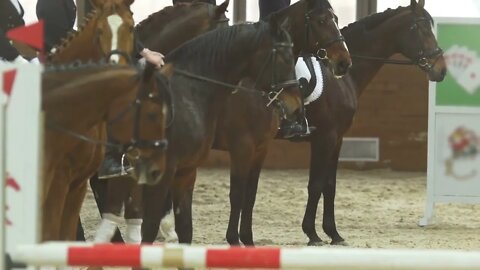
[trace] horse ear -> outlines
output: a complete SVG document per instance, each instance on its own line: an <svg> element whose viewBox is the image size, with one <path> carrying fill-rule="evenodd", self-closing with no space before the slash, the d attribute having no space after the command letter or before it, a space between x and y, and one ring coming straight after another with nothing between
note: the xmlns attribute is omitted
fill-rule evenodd
<svg viewBox="0 0 480 270"><path fill-rule="evenodd" d="M425 0L419 0L418 5L422 8L424 8L425 4Z"/></svg>
<svg viewBox="0 0 480 270"><path fill-rule="evenodd" d="M229 5L229 1L231 0L225 0L221 5L217 6L215 12L217 17L220 17L221 16L226 12Z"/></svg>
<svg viewBox="0 0 480 270"><path fill-rule="evenodd" d="M290 25L288 17L282 19L282 17L274 13L270 15L269 23L270 25L271 34L274 36L275 36L279 35L282 31L283 30L287 31L290 30Z"/></svg>
<svg viewBox="0 0 480 270"><path fill-rule="evenodd" d="M102 5L103 1L104 0L90 0L91 5L96 9L97 9Z"/></svg>
<svg viewBox="0 0 480 270"><path fill-rule="evenodd" d="M309 9L313 9L315 6L315 4L316 0L306 0L306 1L308 4Z"/></svg>
<svg viewBox="0 0 480 270"><path fill-rule="evenodd" d="M412 9L416 7L417 5L417 4L416 0L411 0L410 6Z"/></svg>
<svg viewBox="0 0 480 270"><path fill-rule="evenodd" d="M124 4L128 6L131 6L133 4L134 0L124 0Z"/></svg>

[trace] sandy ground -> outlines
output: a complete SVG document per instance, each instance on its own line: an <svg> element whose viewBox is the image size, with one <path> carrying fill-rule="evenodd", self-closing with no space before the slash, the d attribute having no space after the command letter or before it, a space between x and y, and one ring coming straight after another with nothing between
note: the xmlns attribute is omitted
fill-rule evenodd
<svg viewBox="0 0 480 270"><path fill-rule="evenodd" d="M423 228L416 225L423 214L425 202L426 177L424 173L415 173L395 172L388 170L356 171L340 170L338 177L336 208L337 225L340 233L352 247L459 249L470 250L480 250L480 205L448 204L439 204L436 208L436 225ZM261 175L254 215L254 237L257 245L305 246L307 239L300 228L307 198L307 170L282 171L264 170ZM194 232L193 243L198 244L226 244L225 237L229 213L229 191L228 170L218 169L200 169L194 195ZM93 195L89 193L81 215L86 227L87 237L91 238L99 220L98 211L94 208ZM321 229L321 215L322 207L318 207L317 228L323 240L328 239Z"/></svg>

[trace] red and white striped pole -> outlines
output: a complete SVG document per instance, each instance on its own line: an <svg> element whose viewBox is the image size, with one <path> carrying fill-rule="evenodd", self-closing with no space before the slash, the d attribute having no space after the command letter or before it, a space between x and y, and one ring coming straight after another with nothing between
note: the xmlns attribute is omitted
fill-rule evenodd
<svg viewBox="0 0 480 270"><path fill-rule="evenodd" d="M54 242L36 245L27 245L19 247L12 257L15 262L22 263L32 266L94 266L159 268L165 267L204 268L235 268L292 269L418 269L426 270L431 269L456 269L480 269L480 252L455 251L447 250L417 250L413 249L405 250L373 249L339 248L283 248L277 247L255 248L215 247L170 245L161 246L111 245L98 245L58 242Z"/></svg>

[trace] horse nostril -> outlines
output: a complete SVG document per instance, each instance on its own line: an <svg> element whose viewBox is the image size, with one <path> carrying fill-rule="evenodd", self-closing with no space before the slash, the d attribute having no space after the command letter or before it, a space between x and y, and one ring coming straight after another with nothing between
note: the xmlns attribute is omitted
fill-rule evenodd
<svg viewBox="0 0 480 270"><path fill-rule="evenodd" d="M339 63L339 67L342 74L345 74L348 70L350 66L350 63L347 61L342 61Z"/></svg>
<svg viewBox="0 0 480 270"><path fill-rule="evenodd" d="M153 170L155 171L151 171L151 175L153 179L156 179L162 176L162 172L159 170Z"/></svg>

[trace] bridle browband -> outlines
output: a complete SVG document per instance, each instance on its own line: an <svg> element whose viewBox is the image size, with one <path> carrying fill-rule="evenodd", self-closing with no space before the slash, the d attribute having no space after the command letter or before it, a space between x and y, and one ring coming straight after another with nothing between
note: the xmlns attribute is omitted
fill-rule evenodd
<svg viewBox="0 0 480 270"><path fill-rule="evenodd" d="M443 53L442 49L438 47L430 51L426 51L422 44L420 44L420 50L417 56L414 60L398 60L382 58L379 57L367 56L351 54L351 58L355 59L371 61L378 62L386 64L405 65L415 65L428 72L434 67L439 58ZM430 22L426 17L419 17L414 20L413 24L410 28L410 31L416 30L418 30L418 23L424 21ZM434 59L434 61L431 65L429 62L430 59ZM421 34L417 31L416 32L417 36Z"/></svg>
<svg viewBox="0 0 480 270"><path fill-rule="evenodd" d="M324 60L328 59L327 49L334 44L338 42L346 42L344 37L340 32L339 35L331 40L328 41L323 44L316 43L316 52L313 54L320 59ZM304 16L305 24L305 36L306 44L310 44L309 41L310 41L311 21L312 13L316 11L317 10L313 10L305 12ZM324 23L323 21L322 24Z"/></svg>

